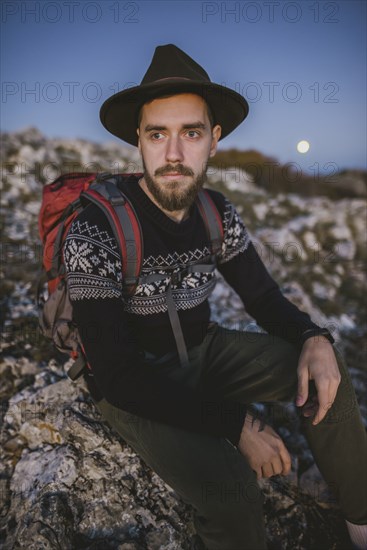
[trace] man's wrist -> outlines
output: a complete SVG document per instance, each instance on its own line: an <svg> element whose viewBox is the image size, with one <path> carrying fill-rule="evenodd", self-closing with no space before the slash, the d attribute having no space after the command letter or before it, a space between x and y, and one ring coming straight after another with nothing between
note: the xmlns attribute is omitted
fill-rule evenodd
<svg viewBox="0 0 367 550"><path fill-rule="evenodd" d="M253 430L254 428L255 422L256 424L257 431L263 431L266 424L265 420L262 414L252 408L251 409L247 411L244 421L241 434L243 432L244 432L246 428L249 429Z"/></svg>
<svg viewBox="0 0 367 550"><path fill-rule="evenodd" d="M302 333L301 338L301 343L302 345L309 339L313 337L317 337L321 336L325 338L326 338L332 345L335 341L328 329L324 328L316 328L312 329L308 329Z"/></svg>

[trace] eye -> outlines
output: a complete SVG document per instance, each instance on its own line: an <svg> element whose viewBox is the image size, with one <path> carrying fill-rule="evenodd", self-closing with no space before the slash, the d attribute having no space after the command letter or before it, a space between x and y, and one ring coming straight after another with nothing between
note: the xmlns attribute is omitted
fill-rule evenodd
<svg viewBox="0 0 367 550"><path fill-rule="evenodd" d="M161 139L163 136L164 135L160 132L156 132L151 134L150 133L150 137L151 139L156 141Z"/></svg>
<svg viewBox="0 0 367 550"><path fill-rule="evenodd" d="M187 133L188 137L193 138L200 136L200 133L196 130L189 130Z"/></svg>

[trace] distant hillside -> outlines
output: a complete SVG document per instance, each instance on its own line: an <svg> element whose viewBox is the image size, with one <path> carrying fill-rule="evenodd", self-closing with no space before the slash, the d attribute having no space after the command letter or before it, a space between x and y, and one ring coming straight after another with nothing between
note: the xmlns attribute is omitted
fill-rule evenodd
<svg viewBox="0 0 367 550"><path fill-rule="evenodd" d="M256 185L271 193L296 193L303 196L326 196L333 199L359 197L367 197L367 171L359 170L345 170L325 176L318 175L314 176L296 172L295 168L291 165L282 165L274 158L266 156L255 150L244 151L233 149L218 151L209 165L219 170L232 169L242 169L251 175Z"/></svg>

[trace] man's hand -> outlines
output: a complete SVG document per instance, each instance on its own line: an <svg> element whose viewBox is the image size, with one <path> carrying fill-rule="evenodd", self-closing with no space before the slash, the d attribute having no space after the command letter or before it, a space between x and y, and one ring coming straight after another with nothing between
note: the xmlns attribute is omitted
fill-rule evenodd
<svg viewBox="0 0 367 550"><path fill-rule="evenodd" d="M341 378L336 358L331 344L324 336L315 336L305 340L299 360L297 371L298 375L298 390L297 394L296 405L300 407L304 405L302 411L306 418L315 414L312 424L317 425L325 416L328 410L332 405L335 399ZM317 395L308 400L309 388L309 380L313 380L317 391Z"/></svg>
<svg viewBox="0 0 367 550"><path fill-rule="evenodd" d="M238 448L242 454L246 457L251 467L257 473L257 479L266 478L280 474L285 475L289 474L291 467L291 458L281 438L270 426L266 425L262 431L259 431L260 426L260 422L247 412L242 431Z"/></svg>

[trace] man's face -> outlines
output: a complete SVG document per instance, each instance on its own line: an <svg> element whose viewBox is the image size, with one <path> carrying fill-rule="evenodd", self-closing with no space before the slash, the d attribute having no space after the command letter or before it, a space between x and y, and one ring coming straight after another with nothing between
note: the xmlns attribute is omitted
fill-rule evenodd
<svg viewBox="0 0 367 550"><path fill-rule="evenodd" d="M217 143L220 136L221 129L219 125L211 128L208 116L206 103L199 95L191 94L180 94L165 98L159 98L145 104L142 109L142 116L138 131L139 139L138 146L142 157L144 169L144 179L149 190L158 204L164 209L170 211L178 211L188 208L195 199L198 192L205 182L208 158L215 154Z"/></svg>

